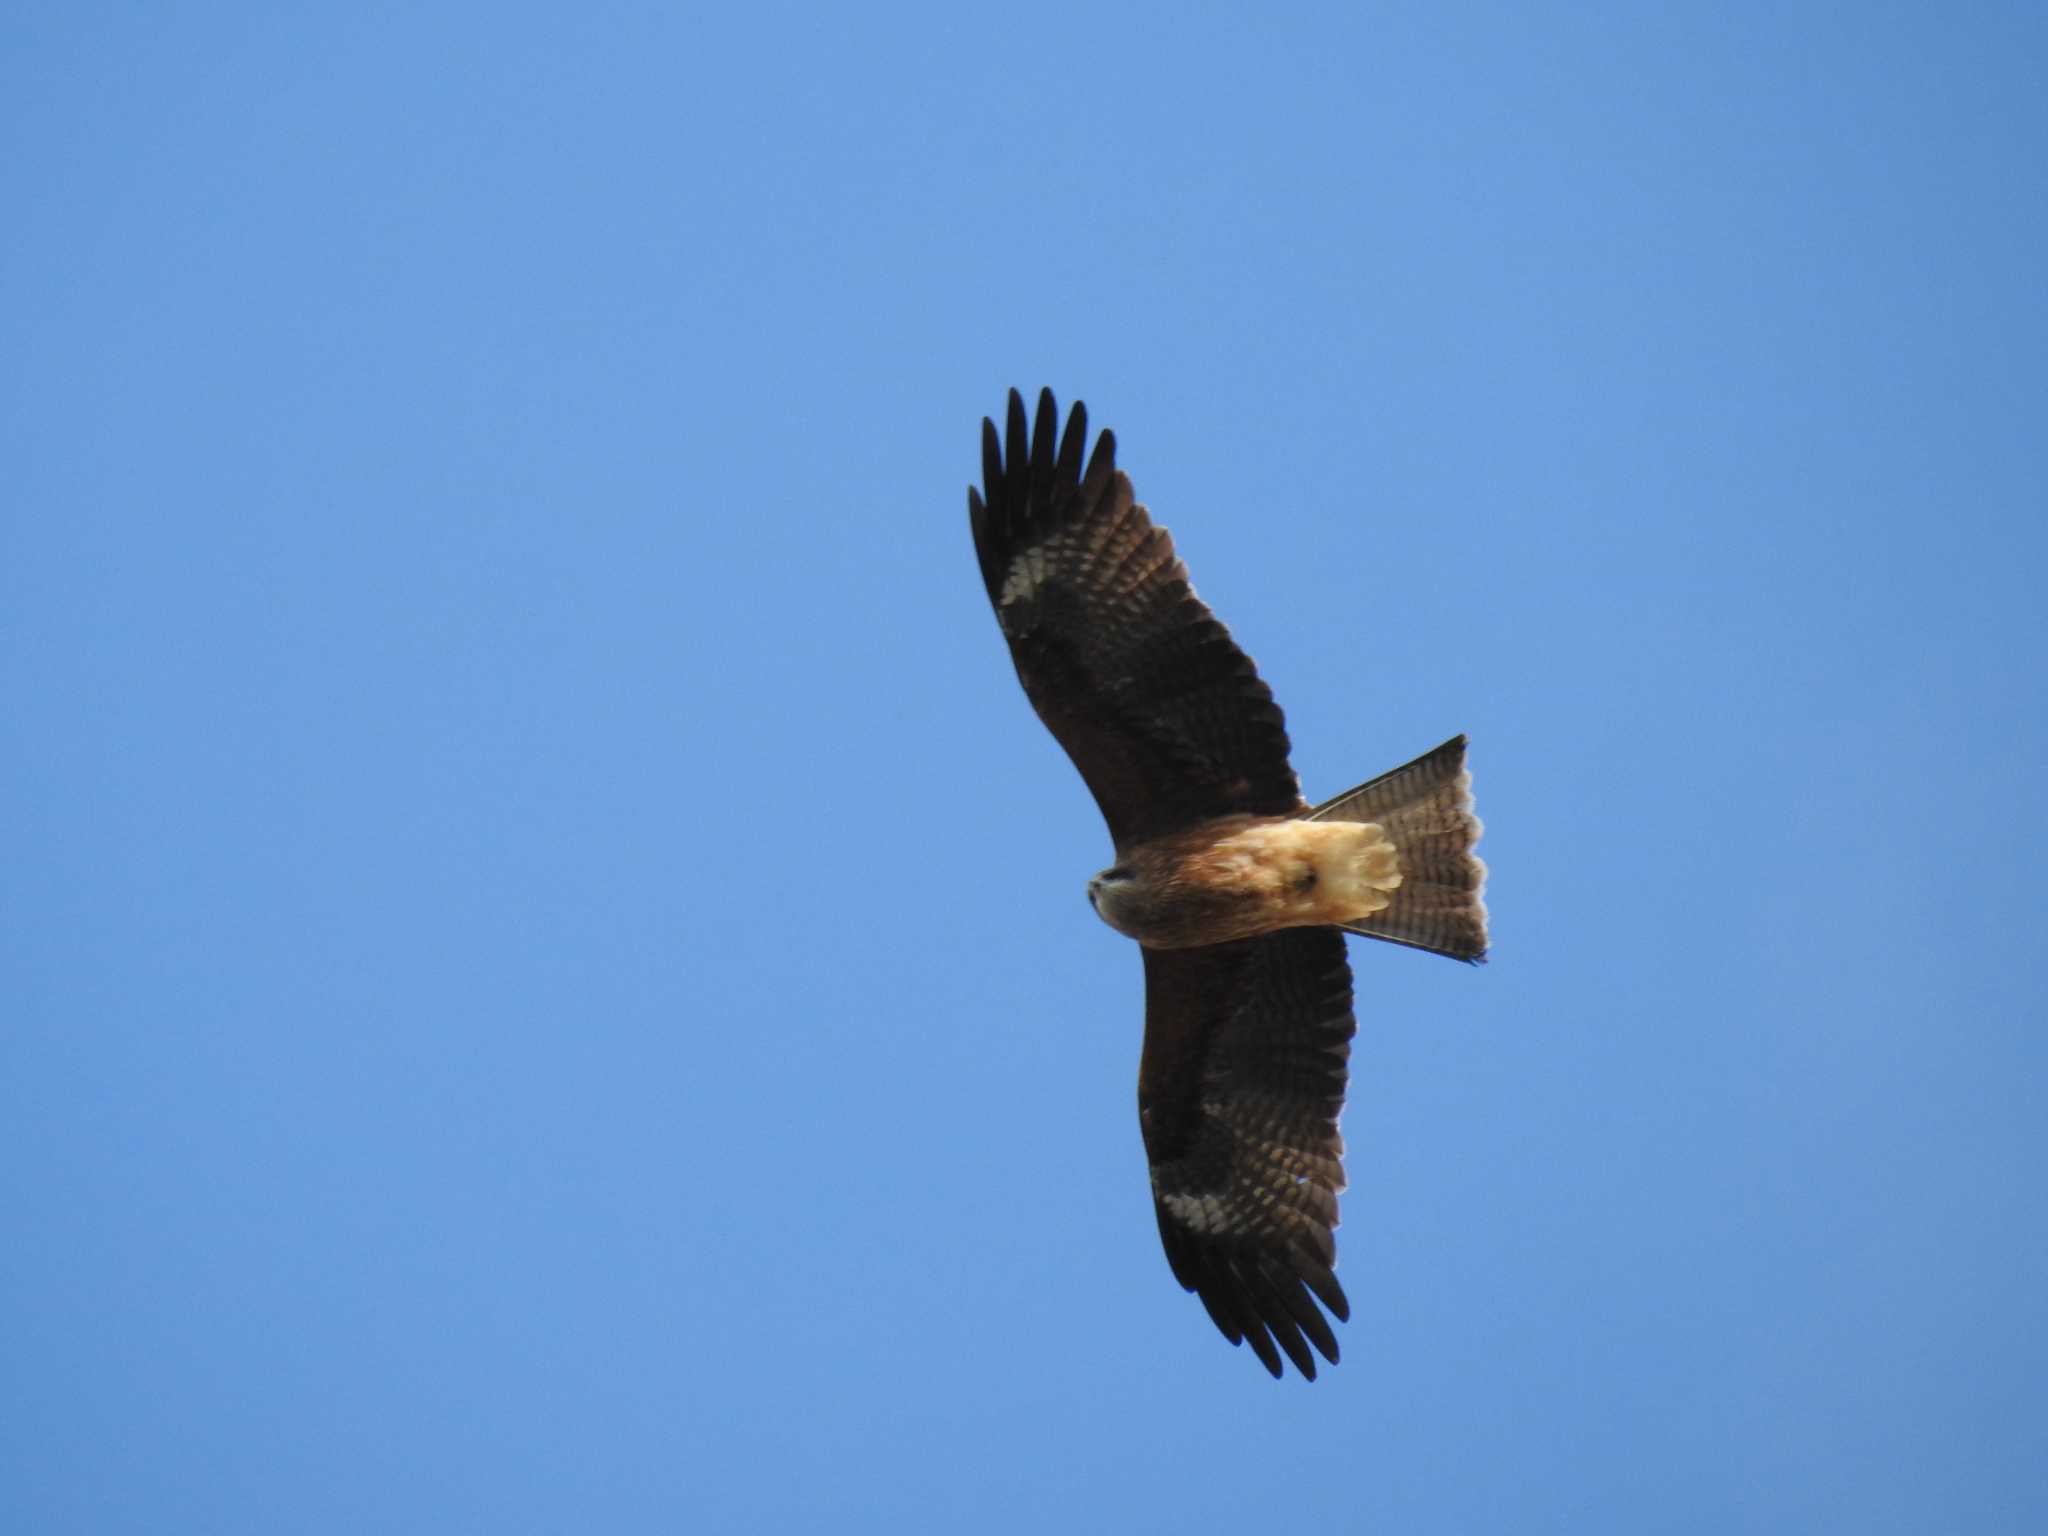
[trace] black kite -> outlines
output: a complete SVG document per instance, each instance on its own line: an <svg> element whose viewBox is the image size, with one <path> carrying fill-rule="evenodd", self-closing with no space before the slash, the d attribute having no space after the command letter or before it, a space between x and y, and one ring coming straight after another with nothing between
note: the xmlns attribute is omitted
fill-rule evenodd
<svg viewBox="0 0 2048 1536"><path fill-rule="evenodd" d="M1040 393L1034 428L1012 390L1005 436L983 421L984 490L968 490L972 531L986 586L1029 701L1079 769L1107 821L1117 860L1088 886L1097 914L1142 945L1147 999L1138 1106L1161 1236L1172 1272L1232 1342L1247 1341L1270 1373L1282 1375L1282 1353L1308 1378L1340 1352L1322 1308L1343 1321L1349 1304L1333 1272L1343 1144L1338 1129L1354 1023L1345 931L1477 962L1488 944L1464 736L1313 809L1301 798L1281 712L1249 659L1195 594L1166 530L1155 526L1114 463L1114 435L1103 431L1083 469L1087 413L1075 403L1062 436L1051 391Z"/></svg>

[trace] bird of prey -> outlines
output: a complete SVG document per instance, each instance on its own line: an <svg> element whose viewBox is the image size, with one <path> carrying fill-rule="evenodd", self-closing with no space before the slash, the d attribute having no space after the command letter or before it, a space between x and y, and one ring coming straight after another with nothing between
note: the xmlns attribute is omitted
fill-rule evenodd
<svg viewBox="0 0 2048 1536"><path fill-rule="evenodd" d="M1347 1318L1348 1300L1333 1273L1343 1146L1338 1128L1354 1025L1347 931L1476 963L1488 945L1464 736L1313 808L1301 797L1281 711L1247 657L1195 593L1166 529L1155 526L1115 462L1114 435L1102 431L1083 468L1088 419L1077 401L1062 433L1049 389L1028 426L1023 398L1011 391L1005 432L983 420L983 489L967 493L980 571L1027 697L1095 795L1114 845L1115 861L1087 885L1097 915L1141 946L1147 999L1137 1101L1160 1233L1171 1272L1233 1344L1246 1342L1275 1378L1285 1355L1306 1379L1340 1356L1328 1317Z"/></svg>

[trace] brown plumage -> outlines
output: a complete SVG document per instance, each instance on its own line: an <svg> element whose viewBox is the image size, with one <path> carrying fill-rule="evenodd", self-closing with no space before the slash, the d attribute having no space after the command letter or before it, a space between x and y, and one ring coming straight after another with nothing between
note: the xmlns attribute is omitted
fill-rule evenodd
<svg viewBox="0 0 2048 1536"><path fill-rule="evenodd" d="M1087 413L1076 402L1062 436L1050 391L1041 392L1034 427L1012 390L1005 434L983 421L984 491L969 490L970 518L982 574L1027 697L1077 766L1107 821L1118 860L1089 883L1097 913L1143 946L1147 1012L1138 1101L1161 1236L1172 1271L1233 1343L1246 1341L1275 1377L1284 1354L1307 1379L1339 1350L1324 1310L1343 1321L1349 1304L1333 1273L1343 1144L1337 1129L1354 1020L1344 930L1476 961L1487 943L1463 736L1313 810L1300 796L1281 712L1251 663L1193 591L1166 530L1154 526L1115 462L1114 436L1103 431L1083 469Z"/></svg>

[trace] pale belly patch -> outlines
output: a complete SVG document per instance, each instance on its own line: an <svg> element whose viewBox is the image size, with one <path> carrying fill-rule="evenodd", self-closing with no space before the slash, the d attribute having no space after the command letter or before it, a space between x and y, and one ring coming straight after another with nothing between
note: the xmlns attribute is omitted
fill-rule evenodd
<svg viewBox="0 0 2048 1536"><path fill-rule="evenodd" d="M1344 924L1384 910L1403 881L1397 850L1379 824L1290 821L1253 826L1219 840L1199 860L1204 881L1262 897L1284 912L1289 924Z"/></svg>

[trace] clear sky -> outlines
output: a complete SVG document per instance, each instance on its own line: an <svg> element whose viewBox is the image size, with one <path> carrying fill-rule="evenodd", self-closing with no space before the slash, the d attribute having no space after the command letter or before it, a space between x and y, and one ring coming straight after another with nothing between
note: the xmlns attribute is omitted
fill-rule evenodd
<svg viewBox="0 0 2048 1536"><path fill-rule="evenodd" d="M2048 19L2038 7L1357 5L1234 15L1224 7L15 6L0 31L0 1466L0 1528L24 1532L790 1531L2031 1532L2048 1528L2048 1007L2041 978L2048 647ZM1082 894L1110 851L1093 804L1019 692L972 563L964 504L983 414L1042 384L1086 401L1214 605L1278 692L1312 798L1470 731L1497 950L1480 970L1355 941L1359 1001L1340 1268L1355 1311L1323 1380L1271 1382L1172 1282L1157 1243L1134 1112L1140 965Z"/></svg>

